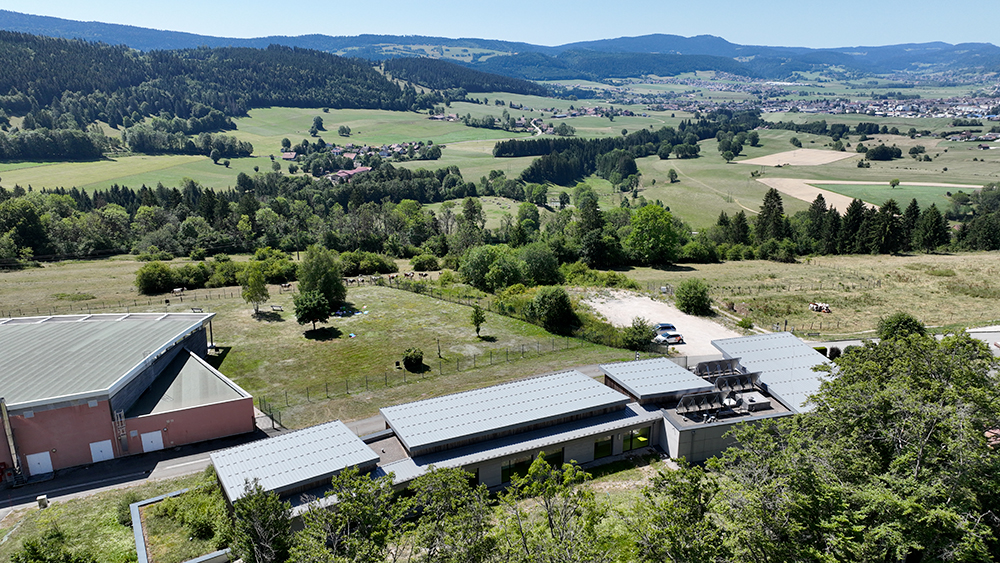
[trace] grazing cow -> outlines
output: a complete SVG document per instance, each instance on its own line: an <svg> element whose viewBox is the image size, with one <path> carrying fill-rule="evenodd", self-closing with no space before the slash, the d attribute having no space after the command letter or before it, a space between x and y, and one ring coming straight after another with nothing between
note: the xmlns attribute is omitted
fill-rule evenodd
<svg viewBox="0 0 1000 563"><path fill-rule="evenodd" d="M426 278L430 275L428 273L424 272L420 272L419 275L422 278Z"/></svg>
<svg viewBox="0 0 1000 563"><path fill-rule="evenodd" d="M187 288L175 288L170 292L174 295L182 295L186 289Z"/></svg>
<svg viewBox="0 0 1000 563"><path fill-rule="evenodd" d="M292 286L292 284L290 283L282 283L281 286L282 289L285 289L290 290Z"/></svg>

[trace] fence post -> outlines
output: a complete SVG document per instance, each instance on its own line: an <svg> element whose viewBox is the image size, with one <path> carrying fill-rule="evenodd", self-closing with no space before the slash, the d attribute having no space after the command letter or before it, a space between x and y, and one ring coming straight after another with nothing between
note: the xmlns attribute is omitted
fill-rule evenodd
<svg viewBox="0 0 1000 563"><path fill-rule="evenodd" d="M288 400L288 393L286 389L285 391L285 397L286 407L290 406L289 405Z"/></svg>
<svg viewBox="0 0 1000 563"><path fill-rule="evenodd" d="M439 375L443 375L443 362L441 358L439 356Z"/></svg>
<svg viewBox="0 0 1000 563"><path fill-rule="evenodd" d="M325 389L326 397L329 398L329 385L328 381L325 385Z"/></svg>

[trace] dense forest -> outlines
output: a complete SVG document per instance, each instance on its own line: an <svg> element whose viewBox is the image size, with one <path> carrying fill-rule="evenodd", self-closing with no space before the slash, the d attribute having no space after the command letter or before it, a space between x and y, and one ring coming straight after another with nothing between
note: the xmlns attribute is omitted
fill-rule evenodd
<svg viewBox="0 0 1000 563"><path fill-rule="evenodd" d="M641 130L622 137L591 139L567 138L553 138L499 141L495 146L493 153L495 157L509 157L540 156L521 175L523 181L541 183L550 182L562 185L569 185L597 171L599 158L616 150L627 151L630 158L639 158L655 154L674 154L679 158L695 158L701 150L698 141L715 137L721 132L730 133L746 132L765 123L757 110L736 112L719 109L701 116L696 120L683 120L676 129L672 127L664 127L658 130ZM619 174L619 178L613 181L616 185L632 174ZM602 178L610 179L608 174L601 173Z"/></svg>
<svg viewBox="0 0 1000 563"><path fill-rule="evenodd" d="M383 68L394 77L437 90L460 88L470 93L483 92L497 92L541 96L550 95L547 88L533 82L475 70L456 64L438 59L420 58L397 58L386 60L383 64Z"/></svg>
<svg viewBox="0 0 1000 563"><path fill-rule="evenodd" d="M531 80L587 79L600 80L648 75L671 76L689 72L711 70L746 76L757 76L757 71L748 65L729 58L704 55L683 55L632 53L602 53L590 51L570 51L549 56L538 52L526 52L508 56L497 56L475 63L474 68L491 73Z"/></svg>

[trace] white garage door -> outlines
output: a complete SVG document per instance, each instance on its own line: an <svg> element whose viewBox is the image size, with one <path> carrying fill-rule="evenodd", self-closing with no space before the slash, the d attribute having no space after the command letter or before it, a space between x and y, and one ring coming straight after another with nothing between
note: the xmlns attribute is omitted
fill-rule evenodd
<svg viewBox="0 0 1000 563"><path fill-rule="evenodd" d="M106 441L95 442L90 444L93 462L96 463L103 461L114 459L114 453L112 449L112 444L111 440L104 440Z"/></svg>
<svg viewBox="0 0 1000 563"><path fill-rule="evenodd" d="M143 452L151 452L161 450L163 449L162 432L158 430L153 432L140 434L143 447Z"/></svg>
<svg viewBox="0 0 1000 563"><path fill-rule="evenodd" d="M29 475L32 476L44 474L53 472L53 469L50 454L48 451L39 453L26 455Z"/></svg>

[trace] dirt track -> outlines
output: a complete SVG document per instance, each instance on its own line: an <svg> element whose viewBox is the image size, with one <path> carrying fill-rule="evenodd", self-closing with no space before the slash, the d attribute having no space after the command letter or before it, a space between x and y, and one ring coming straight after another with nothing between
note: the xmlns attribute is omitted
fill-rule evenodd
<svg viewBox="0 0 1000 563"><path fill-rule="evenodd" d="M710 344L712 340L742 336L740 334L706 318L685 314L669 303L654 300L649 297L622 290L610 290L590 295L583 301L615 326L630 326L634 317L642 317L651 323L669 322L675 325L678 333L684 336L685 343L674 346L680 354L689 356L718 355L719 351Z"/></svg>

